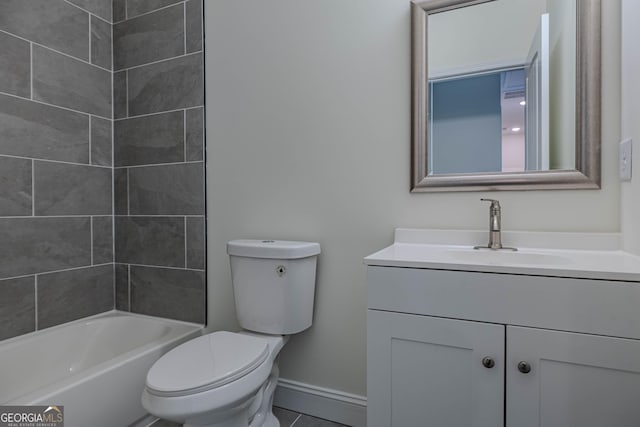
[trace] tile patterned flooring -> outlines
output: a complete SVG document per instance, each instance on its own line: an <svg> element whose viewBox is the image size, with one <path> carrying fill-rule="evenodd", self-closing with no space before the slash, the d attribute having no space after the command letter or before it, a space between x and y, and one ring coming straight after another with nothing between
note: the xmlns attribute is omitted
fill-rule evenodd
<svg viewBox="0 0 640 427"><path fill-rule="evenodd" d="M274 407L273 410L274 414L278 419L280 423L280 427L350 427L345 425L306 415L287 410L282 408ZM170 422L163 420L158 420L149 427L180 427L179 424Z"/></svg>
<svg viewBox="0 0 640 427"><path fill-rule="evenodd" d="M318 418L312 417L308 415L301 414L277 407L273 407L273 412L280 422L280 427L348 427L348 426Z"/></svg>

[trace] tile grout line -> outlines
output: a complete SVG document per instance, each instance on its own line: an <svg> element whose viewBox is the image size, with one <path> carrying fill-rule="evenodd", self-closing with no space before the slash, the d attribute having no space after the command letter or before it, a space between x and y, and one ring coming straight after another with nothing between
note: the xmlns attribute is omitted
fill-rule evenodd
<svg viewBox="0 0 640 427"><path fill-rule="evenodd" d="M113 309L116 309L117 311L116 296L116 262L112 263L113 267L113 276L112 291L113 305Z"/></svg>
<svg viewBox="0 0 640 427"><path fill-rule="evenodd" d="M148 66L153 65L164 62L167 62L175 59L184 58L190 56L198 55L203 53L202 49L194 52L188 53L167 58L165 58L150 62L142 64L129 67L126 67L119 69L113 71L115 72L127 71Z"/></svg>
<svg viewBox="0 0 640 427"><path fill-rule="evenodd" d="M131 282L130 278L131 274L131 265L127 263L127 287L128 307L128 311L131 312Z"/></svg>
<svg viewBox="0 0 640 427"><path fill-rule="evenodd" d="M128 70L124 70L125 74L125 95L126 117L124 118L129 118L129 83Z"/></svg>
<svg viewBox="0 0 640 427"><path fill-rule="evenodd" d="M125 20L133 19L155 13L169 8L178 6L180 3L184 3L187 1L185 0L179 0L181 1L176 1L175 3L145 12L129 17L127 12L127 14L125 18ZM120 23L124 21L119 21L116 23Z"/></svg>
<svg viewBox="0 0 640 427"><path fill-rule="evenodd" d="M194 160L192 161L173 162L169 163L156 163L137 165L135 165L115 166L114 169L128 169L139 168L159 166L183 165L188 164L204 163L204 160Z"/></svg>
<svg viewBox="0 0 640 427"><path fill-rule="evenodd" d="M184 151L183 155L185 164L188 161L187 156L187 111L188 110L184 109L183 118L183 145Z"/></svg>
<svg viewBox="0 0 640 427"><path fill-rule="evenodd" d="M9 93L0 91L0 95L15 98L26 101L29 101L34 103L43 105L68 111L87 116L91 115L108 120L112 120L111 118L99 115L100 114L94 114L77 110L70 108L58 105L49 103L39 100L35 99L27 98Z"/></svg>
<svg viewBox="0 0 640 427"><path fill-rule="evenodd" d="M1 280L5 280L25 278L29 277L36 276L51 274L65 272L78 270L95 267L99 267L106 266L113 263L107 262L109 263L104 263L93 265L87 265L57 270L45 271L33 273L14 276L2 278Z"/></svg>
<svg viewBox="0 0 640 427"><path fill-rule="evenodd" d="M93 121L93 117L91 114L89 117L89 129L88 148L89 154L88 158L89 158L88 164L91 165L93 160L92 159L92 135Z"/></svg>
<svg viewBox="0 0 640 427"><path fill-rule="evenodd" d="M38 315L38 274L34 275L34 297L35 301L34 305L35 313L35 330L38 330L38 320L39 322Z"/></svg>
<svg viewBox="0 0 640 427"><path fill-rule="evenodd" d="M33 43L29 41L30 49L30 95L29 100L33 100L34 96L33 87L34 72L33 71Z"/></svg>
<svg viewBox="0 0 640 427"><path fill-rule="evenodd" d="M93 224L94 220L92 215L90 218L90 263L93 267L94 263L94 243L93 228Z"/></svg>
<svg viewBox="0 0 640 427"><path fill-rule="evenodd" d="M129 170L128 168L126 169L127 175L126 185L127 187L126 195L127 201L127 216L130 216L130 203L129 184Z"/></svg>
<svg viewBox="0 0 640 427"><path fill-rule="evenodd" d="M186 56L187 53L187 19L186 17L187 13L186 4L186 0L183 4L183 33L184 49L183 51Z"/></svg>
<svg viewBox="0 0 640 427"><path fill-rule="evenodd" d="M87 214L69 214L65 215L35 215L31 216L27 215L18 216L14 215L0 216L0 220L11 219L61 219L88 218L92 216L97 217L110 217L110 214L99 214L95 215ZM184 216L182 215L167 215L170 216ZM136 215L139 216L150 216L148 215ZM195 216L194 214L190 216Z"/></svg>
<svg viewBox="0 0 640 427"><path fill-rule="evenodd" d="M159 265L151 265L135 263L131 263L127 262L126 264L136 267L154 268L159 269L166 269L175 270L186 271L205 272L205 269L188 268L184 267L167 266ZM122 262L118 264L125 264L125 262Z"/></svg>
<svg viewBox="0 0 640 427"><path fill-rule="evenodd" d="M89 14L88 17L88 41L89 39L88 47L89 51L88 58L89 64L94 65L93 63L92 56L92 38L93 40L92 33L92 23L91 14Z"/></svg>
<svg viewBox="0 0 640 427"><path fill-rule="evenodd" d="M297 418L291 423L289 427L294 427L294 426L298 420L302 417L302 414L298 414Z"/></svg>
<svg viewBox="0 0 640 427"><path fill-rule="evenodd" d="M32 208L32 212L31 217L35 217L35 160L31 158L31 167L32 171L31 172L32 186L31 190L32 192L31 196Z"/></svg>
<svg viewBox="0 0 640 427"><path fill-rule="evenodd" d="M189 218L205 218L205 215L196 215L190 214L192 215L178 214L134 214L130 215L126 214L116 214L115 216L118 218L130 217L133 218L184 218L182 217ZM10 218L25 218L23 217L7 217ZM48 218L47 216L42 218ZM2 218L7 218L6 216ZM64 218L67 216L63 217Z"/></svg>
<svg viewBox="0 0 640 427"><path fill-rule="evenodd" d="M187 269L188 267L188 260L187 253L188 249L187 234L187 218L188 217L184 216L184 264L184 268Z"/></svg>
<svg viewBox="0 0 640 427"><path fill-rule="evenodd" d="M131 116L124 117L115 119L112 120L116 121L122 121L130 119L139 118L157 115L174 113L179 112L185 110L192 110L200 108L203 108L203 106L195 106L191 107L186 107L169 110L165 110L156 112L147 113Z"/></svg>
<svg viewBox="0 0 640 427"><path fill-rule="evenodd" d="M112 100L111 138L110 142L111 146L111 177L112 201L111 220L112 232L111 236L112 256L112 260L114 268L113 283L113 294L114 308L116 308L116 257L116 247L115 243L116 237L115 208L115 135L114 131L115 125L115 92L114 88L115 74L112 70L111 75L111 102ZM110 27L111 47L110 45L111 63L111 68L114 69L114 51L113 34L114 24L111 22ZM112 21L114 20L113 11L113 1L111 1L112 11Z"/></svg>
<svg viewBox="0 0 640 427"><path fill-rule="evenodd" d="M102 70L104 71L111 72L111 70L95 64L91 64L90 60L85 60L63 52L42 44L25 38L9 32L0 29L0 33L4 33L11 36L33 44L34 45L61 55L65 56L69 58L83 63Z"/></svg>
<svg viewBox="0 0 640 427"><path fill-rule="evenodd" d="M69 165L90 167L92 168L111 169L111 166L98 165L94 165L87 163L80 163L58 160L46 159L42 158L21 156L14 155L8 154L0 154L0 158L3 157L19 159L39 161L44 162L65 164ZM189 163L194 163L197 161L193 161Z"/></svg>
<svg viewBox="0 0 640 427"><path fill-rule="evenodd" d="M95 13L88 10L78 5L73 3L68 0L62 0L65 2L72 6L73 6L89 14L90 15L95 17L99 19L108 24L112 24L113 23L108 20L104 18L103 18Z"/></svg>

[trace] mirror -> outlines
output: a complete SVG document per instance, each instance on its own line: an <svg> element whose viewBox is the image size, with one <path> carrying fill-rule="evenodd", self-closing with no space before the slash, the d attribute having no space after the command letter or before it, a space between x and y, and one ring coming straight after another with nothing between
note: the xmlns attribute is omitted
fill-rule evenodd
<svg viewBox="0 0 640 427"><path fill-rule="evenodd" d="M600 189L600 0L430 0L412 4L412 192L559 189Z"/></svg>

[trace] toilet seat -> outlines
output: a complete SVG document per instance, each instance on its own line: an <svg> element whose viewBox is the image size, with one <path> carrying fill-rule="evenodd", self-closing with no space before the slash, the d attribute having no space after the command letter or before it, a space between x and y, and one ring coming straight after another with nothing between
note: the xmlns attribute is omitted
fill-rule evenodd
<svg viewBox="0 0 640 427"><path fill-rule="evenodd" d="M268 358L269 352L268 340L255 336L221 331L205 335L187 342L173 349L160 358L147 373L146 386L148 393L158 396L171 397L185 396L214 389L242 378L257 368Z"/></svg>

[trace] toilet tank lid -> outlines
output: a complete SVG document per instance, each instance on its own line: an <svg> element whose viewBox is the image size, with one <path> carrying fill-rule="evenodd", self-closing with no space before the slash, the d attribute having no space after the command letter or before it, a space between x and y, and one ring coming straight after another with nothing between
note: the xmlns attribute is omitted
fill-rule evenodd
<svg viewBox="0 0 640 427"><path fill-rule="evenodd" d="M236 256L256 258L283 259L291 259L304 258L320 254L320 245L315 242L292 241L276 240L257 240L241 239L227 242L227 254Z"/></svg>

